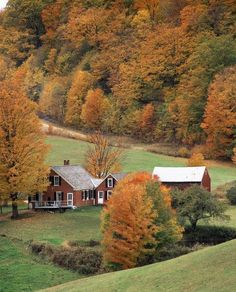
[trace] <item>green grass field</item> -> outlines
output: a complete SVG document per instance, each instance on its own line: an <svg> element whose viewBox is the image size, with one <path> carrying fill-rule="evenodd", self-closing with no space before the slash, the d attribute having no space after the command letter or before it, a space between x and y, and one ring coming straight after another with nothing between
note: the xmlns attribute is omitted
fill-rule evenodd
<svg viewBox="0 0 236 292"><path fill-rule="evenodd" d="M51 286L58 285L58 283L62 283L77 279L80 277L77 273L73 273L41 261L39 258L35 258L30 254L26 248L26 245L22 244L22 242L18 240L10 240L6 238L0 237L0 291L3 292L28 291L34 291L39 289L46 288Z"/></svg>
<svg viewBox="0 0 236 292"><path fill-rule="evenodd" d="M179 158L168 156L156 154L149 152L141 150L134 150L129 149L124 152L123 162L122 160L123 171L127 172L136 171L147 171L151 172L155 166L183 166L187 164L187 159ZM74 164L83 163L85 153L88 146L88 143L81 141L59 137L52 136L47 138L47 143L51 145L51 149L50 153L48 157L48 163L51 165L59 165L63 164L63 159L70 159L71 163ZM212 179L212 187L215 188L218 186L234 180L236 179L236 167L232 164L228 163L214 162L207 162L209 171Z"/></svg>
<svg viewBox="0 0 236 292"><path fill-rule="evenodd" d="M89 291L98 291L105 292L114 291L118 292L129 291L162 291L185 292L202 291L207 292L214 291L231 292L236 290L236 240L208 248L171 260L156 264L130 270L106 274L71 282L45 291L55 292L70 291L70 292Z"/></svg>
<svg viewBox="0 0 236 292"><path fill-rule="evenodd" d="M0 292L33 291L56 285L76 279L81 278L81 275L52 265L31 254L27 247L30 240L47 242L53 244L61 244L68 240L78 240L82 243L91 239L101 240L100 225L99 219L101 208L97 207L88 207L83 209L54 214L46 213L38 213L28 214L19 220L13 221L7 216L0 217Z"/></svg>
<svg viewBox="0 0 236 292"><path fill-rule="evenodd" d="M87 241L91 239L100 240L101 236L100 231L100 221L99 219L101 208L93 206L79 209L72 211L68 211L64 213L57 213L53 214L46 212L40 212L27 215L26 217L19 220L13 221L7 218L0 220L0 234L4 234L11 238L16 238L20 240L27 241L32 240L48 242L54 244L61 244L67 240L72 240Z"/></svg>

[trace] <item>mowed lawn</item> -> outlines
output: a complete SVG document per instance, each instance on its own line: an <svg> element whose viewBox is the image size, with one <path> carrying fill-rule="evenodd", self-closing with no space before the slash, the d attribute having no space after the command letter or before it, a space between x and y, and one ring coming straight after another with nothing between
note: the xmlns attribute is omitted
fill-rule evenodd
<svg viewBox="0 0 236 292"><path fill-rule="evenodd" d="M129 149L125 149L122 164L123 168L122 170L126 172L139 171L146 171L151 172L155 166L185 166L187 163L187 159L173 157L169 156L161 155L149 152L143 150ZM69 159L72 164L82 164L84 161L84 156L87 148L89 144L86 142L54 136L47 137L47 143L51 145L51 149L50 153L48 157L48 163L51 165L59 165L63 164L63 159ZM220 185L236 180L236 166L230 163L207 161L208 168L212 179L212 185L213 189Z"/></svg>
<svg viewBox="0 0 236 292"><path fill-rule="evenodd" d="M23 241L28 241L33 240L38 241L42 241L54 244L61 244L67 240L76 240L82 242L92 240L101 240L100 225L100 216L101 208L93 206L94 207L87 207L63 213L59 213L38 212L29 214L24 218L14 221L11 220L7 217L0 219L0 233L10 238L16 238Z"/></svg>
<svg viewBox="0 0 236 292"><path fill-rule="evenodd" d="M135 269L111 273L74 281L60 286L44 290L50 292L64 292L68 291L73 292L86 291L117 292L130 291L128 292L145 291L166 291L181 292L186 291L190 292L201 291L207 292L220 291L229 292L236 291L236 239L217 246L211 247L179 257L175 259Z"/></svg>

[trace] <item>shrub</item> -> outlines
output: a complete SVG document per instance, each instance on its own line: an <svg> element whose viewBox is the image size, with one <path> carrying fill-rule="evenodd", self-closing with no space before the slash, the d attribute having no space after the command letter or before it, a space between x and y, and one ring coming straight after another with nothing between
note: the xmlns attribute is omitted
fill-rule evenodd
<svg viewBox="0 0 236 292"><path fill-rule="evenodd" d="M236 239L236 229L234 228L227 227L223 226L211 226L207 225L209 226L198 226L194 232L192 231L191 227L187 227L185 230L184 237L183 241L185 245L190 246L192 246L198 243L201 244L214 245L222 243L231 240Z"/></svg>
<svg viewBox="0 0 236 292"><path fill-rule="evenodd" d="M236 186L231 188L227 191L226 196L227 198L232 205L236 205Z"/></svg>
<svg viewBox="0 0 236 292"><path fill-rule="evenodd" d="M79 247L75 247L70 249L66 248L61 248L57 250L54 254L52 258L53 263L66 268L72 270L79 272L79 273L88 275L89 274L93 274L97 273L100 269L102 264L102 254L96 251L86 250L85 248Z"/></svg>
<svg viewBox="0 0 236 292"><path fill-rule="evenodd" d="M155 258L155 262L158 262L167 260L175 258L189 253L200 249L203 248L203 245L197 243L192 246L187 246L182 243L178 243L176 244L170 245L162 248L158 253Z"/></svg>
<svg viewBox="0 0 236 292"><path fill-rule="evenodd" d="M100 252L94 251L90 249L87 249L84 247L73 245L73 247L64 247L62 246L58 247L50 245L45 243L35 242L30 242L29 246L32 252L42 257L46 257L55 264L70 270L76 271L82 274L94 274L99 272L102 267L102 256ZM78 243L73 240L72 244ZM95 241L92 241L93 245ZM88 243L91 244L91 241Z"/></svg>

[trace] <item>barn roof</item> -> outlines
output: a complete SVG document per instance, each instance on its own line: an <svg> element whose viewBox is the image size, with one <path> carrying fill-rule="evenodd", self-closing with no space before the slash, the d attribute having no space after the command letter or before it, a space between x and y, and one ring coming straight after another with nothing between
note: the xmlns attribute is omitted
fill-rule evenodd
<svg viewBox="0 0 236 292"><path fill-rule="evenodd" d="M93 183L92 182L92 177L84 168L79 165L66 165L62 166L55 166L51 168L76 190L80 190L93 189L94 187Z"/></svg>
<svg viewBox="0 0 236 292"><path fill-rule="evenodd" d="M159 180L162 182L190 182L201 182L203 178L206 168L207 167L204 166L200 167L155 167L153 171L153 177L158 175Z"/></svg>

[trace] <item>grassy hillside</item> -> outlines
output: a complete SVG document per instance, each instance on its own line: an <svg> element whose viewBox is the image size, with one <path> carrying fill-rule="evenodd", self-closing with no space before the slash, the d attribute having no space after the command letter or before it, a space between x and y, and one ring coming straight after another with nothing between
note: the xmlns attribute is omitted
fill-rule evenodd
<svg viewBox="0 0 236 292"><path fill-rule="evenodd" d="M101 291L105 292L112 291L161 291L189 291L187 292L196 291L236 291L236 241L235 240L217 246L204 249L175 259L168 261L135 269L107 274L71 282L54 288L48 289L45 291L72 291Z"/></svg>
<svg viewBox="0 0 236 292"><path fill-rule="evenodd" d="M123 161L123 171L129 172L130 171L141 171L143 170L151 172L155 166L182 166L186 165L187 161L186 159L173 157L151 153L146 151L133 149L125 150ZM64 159L70 159L72 164L83 163L84 154L88 146L88 143L80 141L58 137L53 136L47 138L47 143L51 145L51 149L50 154L48 158L48 162L52 165L62 164ZM211 162L207 162L212 180L212 184L213 188L228 182L235 180L236 176L236 167L229 163Z"/></svg>
<svg viewBox="0 0 236 292"><path fill-rule="evenodd" d="M77 273L74 273L40 261L39 258L34 258L28 251L25 245L20 241L16 239L12 240L6 238L0 237L0 292L27 291L33 291L66 282L77 279L80 277Z"/></svg>

